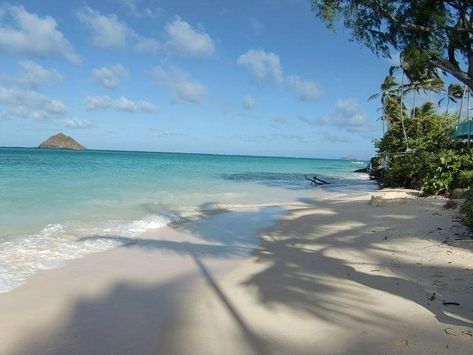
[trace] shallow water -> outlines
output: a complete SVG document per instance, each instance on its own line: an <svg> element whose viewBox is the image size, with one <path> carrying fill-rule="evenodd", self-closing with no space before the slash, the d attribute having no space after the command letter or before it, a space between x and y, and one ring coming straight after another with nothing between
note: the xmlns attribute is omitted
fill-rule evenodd
<svg viewBox="0 0 473 355"><path fill-rule="evenodd" d="M162 227L184 215L189 215L214 204L237 205L283 203L318 194L305 178L303 174L314 174L331 182L330 189L373 188L363 176L352 172L360 167L360 163L340 160L304 159L139 152L46 150L19 148L0 148L0 292L5 292L17 286L38 270L59 267L68 259L79 257L91 252L106 250L116 245L112 238L86 238L92 236L115 236L136 237L150 229Z"/></svg>

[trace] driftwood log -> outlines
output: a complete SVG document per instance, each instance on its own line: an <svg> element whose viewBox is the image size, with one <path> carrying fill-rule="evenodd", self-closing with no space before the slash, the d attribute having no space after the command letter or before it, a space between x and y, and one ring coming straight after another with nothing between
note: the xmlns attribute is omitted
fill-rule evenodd
<svg viewBox="0 0 473 355"><path fill-rule="evenodd" d="M307 180L311 182L312 185L321 185L330 184L330 183L318 178L316 177L318 176L310 176L304 175Z"/></svg>

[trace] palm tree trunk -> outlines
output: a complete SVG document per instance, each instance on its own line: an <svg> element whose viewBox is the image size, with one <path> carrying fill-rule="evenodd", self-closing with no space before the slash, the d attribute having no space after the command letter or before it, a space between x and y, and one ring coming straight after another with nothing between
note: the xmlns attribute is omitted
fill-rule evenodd
<svg viewBox="0 0 473 355"><path fill-rule="evenodd" d="M467 123L468 121L469 123L468 126L468 136L467 145L468 149L470 149L471 131L471 121L470 123L469 120L470 102L470 92L468 89L467 96Z"/></svg>
<svg viewBox="0 0 473 355"><path fill-rule="evenodd" d="M458 122L459 124L461 120L461 116L463 109L464 98L466 90L466 86L465 84L464 88L460 104L460 110L458 116Z"/></svg>
<svg viewBox="0 0 473 355"><path fill-rule="evenodd" d="M468 89L467 94L467 114L466 119L469 120L470 116L470 92Z"/></svg>
<svg viewBox="0 0 473 355"><path fill-rule="evenodd" d="M414 89L413 94L413 105L411 115L411 120L414 121L415 119L416 100L416 92ZM418 123L417 121L415 122L416 126L416 138L417 140L419 135L418 132Z"/></svg>
<svg viewBox="0 0 473 355"><path fill-rule="evenodd" d="M385 136L386 130L385 126L386 122L385 121L386 117L385 110L385 104L383 99L382 118L382 125L383 137Z"/></svg>
<svg viewBox="0 0 473 355"><path fill-rule="evenodd" d="M404 93L403 92L405 75L403 69L402 74L401 88L400 99L400 117L402 128L406 146L406 151L408 151L409 150L408 141L407 135L404 122L403 111L403 97Z"/></svg>

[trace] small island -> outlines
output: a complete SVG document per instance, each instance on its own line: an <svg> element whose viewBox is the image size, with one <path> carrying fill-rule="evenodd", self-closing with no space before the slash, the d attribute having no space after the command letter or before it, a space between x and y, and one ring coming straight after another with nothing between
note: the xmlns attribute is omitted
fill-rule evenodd
<svg viewBox="0 0 473 355"><path fill-rule="evenodd" d="M81 150L85 150L86 148L71 137L66 135L62 133L57 134L50 137L39 145L38 148L47 149L64 149Z"/></svg>
<svg viewBox="0 0 473 355"><path fill-rule="evenodd" d="M348 156L344 156L339 159L341 160L354 161L358 161L357 157L356 157L353 155L346 155Z"/></svg>

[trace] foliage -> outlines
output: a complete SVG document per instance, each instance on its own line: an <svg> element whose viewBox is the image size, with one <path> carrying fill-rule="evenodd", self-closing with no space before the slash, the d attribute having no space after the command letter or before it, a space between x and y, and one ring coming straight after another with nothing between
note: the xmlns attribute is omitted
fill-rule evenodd
<svg viewBox="0 0 473 355"><path fill-rule="evenodd" d="M409 73L411 78L420 79L424 77L436 77L437 68L450 74L473 89L473 2L469 0L362 0L312 0L312 10L324 21L328 28L334 29L337 22L342 21L345 27L351 30L353 38L366 46L376 53L389 57L393 49L401 53L404 62L410 64L405 68Z"/></svg>
<svg viewBox="0 0 473 355"><path fill-rule="evenodd" d="M444 193L456 188L465 188L473 183L471 171L473 170L473 154L450 149L448 150L444 149L436 152L418 152L407 155L396 156L391 159L389 169L385 172L383 182L385 186L396 187L402 187L420 189L426 194L433 194ZM465 170L470 171L469 175L461 172Z"/></svg>
<svg viewBox="0 0 473 355"><path fill-rule="evenodd" d="M465 203L461 206L460 210L463 215L463 219L464 223L468 225L473 227L473 189L470 189L467 193Z"/></svg>
<svg viewBox="0 0 473 355"><path fill-rule="evenodd" d="M429 102L414 109L415 113L415 119L405 120L404 124L409 141L409 145L413 150L424 151L436 151L453 147L452 137L453 133L455 116L446 114L439 114L435 112L433 104ZM403 139L402 125L400 119L400 102L397 98L391 100L386 108L386 116L390 123L390 129L381 140L376 143L376 146L380 152L394 154L404 152L405 146ZM404 115L406 115L406 109L403 104Z"/></svg>
<svg viewBox="0 0 473 355"><path fill-rule="evenodd" d="M425 175L422 186L423 191L427 194L432 194L443 193L455 188L461 188L466 187L472 182L462 180L461 176L461 172L465 170L473 170L473 155L470 153L451 149L449 150L442 150L435 154L428 154L424 167L425 169Z"/></svg>
<svg viewBox="0 0 473 355"><path fill-rule="evenodd" d="M374 143L380 155L389 157L389 168L385 173L382 181L385 186L421 189L426 194L432 194L445 193L455 188L464 188L470 186L473 182L473 152L467 148L465 144L452 140L454 116L447 114L440 114L435 111L431 102L415 108L415 119L408 119L404 121L405 130L407 134L410 151L406 152L399 116L400 108L400 100L390 102L393 107L387 106L386 115L389 119L391 124L390 129L382 138Z"/></svg>
<svg viewBox="0 0 473 355"><path fill-rule="evenodd" d="M458 202L453 200L449 200L444 204L444 208L447 209L456 209L458 206Z"/></svg>
<svg viewBox="0 0 473 355"><path fill-rule="evenodd" d="M466 193L469 190L466 188L455 188L451 191L450 192L449 197L452 199L461 199L465 197Z"/></svg>
<svg viewBox="0 0 473 355"><path fill-rule="evenodd" d="M463 98L464 94L464 89L461 85L457 84L450 84L447 89L446 94L447 94L446 101L446 113L448 113L449 107L450 102L456 103L459 100ZM444 98L439 101L439 105L446 99Z"/></svg>

